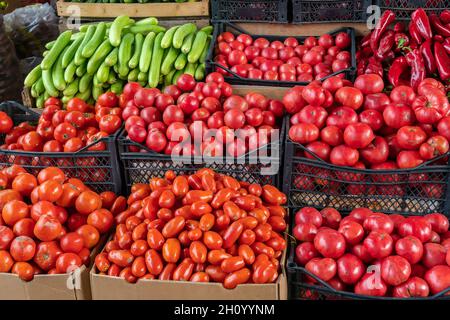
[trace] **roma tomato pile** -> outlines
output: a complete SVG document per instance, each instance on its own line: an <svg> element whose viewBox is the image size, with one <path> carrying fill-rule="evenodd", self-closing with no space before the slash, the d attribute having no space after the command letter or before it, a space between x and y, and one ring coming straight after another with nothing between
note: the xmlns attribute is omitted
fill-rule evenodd
<svg viewBox="0 0 450 320"><path fill-rule="evenodd" d="M107 233L114 224L114 214L122 210L125 203L112 192L96 193L91 190L78 179L68 177L59 169L55 167L49 167L41 170L36 177L28 173L22 167L15 165L4 169L0 173L1 190L0 195L0 272L11 272L16 274L23 280L28 281L32 280L35 274L53 274L68 273L83 265L89 266L91 252L99 243L101 235Z"/></svg>
<svg viewBox="0 0 450 320"><path fill-rule="evenodd" d="M348 50L351 43L351 37L345 32L340 32L335 35L325 34L319 37L307 37L302 44L295 38L289 37L282 42L277 40L271 42L265 38L253 39L249 34L240 34L236 36L230 32L223 32L218 36L215 51L216 55L213 61L244 78L264 80L272 80L296 82L309 82L313 80L319 80L335 72L347 69L351 66L351 55ZM216 71L228 76L228 72L218 66Z"/></svg>
<svg viewBox="0 0 450 320"><path fill-rule="evenodd" d="M137 83L130 83L125 86L122 96L126 102L123 111L123 116L128 137L132 141L143 144L152 151L168 154L203 156L219 156L228 155L234 157L243 155L269 143L273 129L279 129L280 119L284 113L284 106L279 100L271 100L259 93L248 93L245 97L234 95L231 86L225 82L223 76L216 72L208 75L204 82L197 82L190 74L184 74L179 77L176 85L167 86L161 93L158 89L141 88ZM133 151L138 151L139 147L135 147Z"/></svg>
<svg viewBox="0 0 450 320"><path fill-rule="evenodd" d="M152 178L149 184L139 184L132 187L132 192L127 201L128 208L115 217L117 225L114 238L108 242L103 253L96 257L95 262L98 271L102 274L124 277L126 281L133 283L141 279L151 279L200 282L221 282L225 288L230 289L245 283L272 283L277 280L280 269L280 259L286 244L282 234L286 229L286 211L282 206L287 200L285 195L272 185L261 186L238 181L232 177L216 173L210 169L202 169L189 176L177 175L172 171L167 171L164 178Z"/></svg>
<svg viewBox="0 0 450 320"><path fill-rule="evenodd" d="M295 250L295 261L309 272L327 283L336 290L353 292L357 294L373 296L389 296L401 298L414 297L425 297L437 294L450 286L450 240L449 221L443 214L433 213L422 217L416 216L406 217L396 214L388 215L371 211L366 208L357 208L344 217L334 208L326 208L320 211L310 207L304 207L295 214L295 225L292 233L299 243ZM308 276L305 282L315 284L316 280Z"/></svg>
<svg viewBox="0 0 450 320"><path fill-rule="evenodd" d="M322 83L314 82L305 87L295 87L288 90L283 99L286 110L291 114L289 136L290 140L304 145L309 152L304 152L305 157L315 159L314 155L324 161L340 166L346 166L361 169L367 168L385 170L414 168L431 159L445 154L449 151L450 127L450 107L443 84L434 79L428 78L423 80L416 90L408 86L397 86L388 95L383 93L384 83L382 78L375 74L359 75L354 83L335 77L328 78Z"/></svg>
<svg viewBox="0 0 450 320"><path fill-rule="evenodd" d="M52 97L46 100L44 109L36 126L28 122L24 122L19 124L13 128L11 119L5 120L5 129L7 121L9 130L4 130L5 136L4 143L0 148L8 150L24 151L53 152L75 152L87 146L87 151L101 151L106 149L105 143L98 141L116 132L122 126L122 111L118 104L120 99L112 92L108 92L101 95L98 99L95 108L79 98L71 98L64 109L61 100ZM3 124L3 115L0 114L0 132Z"/></svg>

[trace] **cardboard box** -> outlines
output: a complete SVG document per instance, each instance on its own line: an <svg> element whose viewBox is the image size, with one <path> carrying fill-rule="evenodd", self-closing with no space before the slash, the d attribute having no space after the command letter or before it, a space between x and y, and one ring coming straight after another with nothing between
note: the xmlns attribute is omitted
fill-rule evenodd
<svg viewBox="0 0 450 320"><path fill-rule="evenodd" d="M198 283L183 281L173 281L145 280L132 284L127 282L122 278L96 274L96 268L92 268L90 275L91 281L92 300L287 300L287 284L284 263L282 265L282 271L276 283L270 284L248 284L238 285L234 290L224 289L221 283Z"/></svg>
<svg viewBox="0 0 450 320"><path fill-rule="evenodd" d="M90 279L89 273L93 265L95 257L103 248L108 237L102 235L98 245L91 251L91 265L88 269L84 266L69 274L64 274L46 275L48 274L35 275L33 280L28 282L21 280L16 274L6 273L0 273L0 300L92 300L91 294Z"/></svg>

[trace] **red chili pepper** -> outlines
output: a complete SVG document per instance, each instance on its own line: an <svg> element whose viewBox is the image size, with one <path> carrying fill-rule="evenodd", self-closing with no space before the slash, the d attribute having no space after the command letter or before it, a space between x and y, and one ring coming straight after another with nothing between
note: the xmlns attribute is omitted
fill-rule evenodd
<svg viewBox="0 0 450 320"><path fill-rule="evenodd" d="M367 59L363 58L363 59L358 60L357 69L357 74L358 76L364 74L366 68L368 63Z"/></svg>
<svg viewBox="0 0 450 320"><path fill-rule="evenodd" d="M450 79L450 60L449 56L444 48L441 43L435 41L434 46L434 52L436 63L436 64L441 80L446 80Z"/></svg>
<svg viewBox="0 0 450 320"><path fill-rule="evenodd" d="M390 10L386 10L381 17L371 35L370 44L371 49L372 48L373 52L376 52L378 48L378 44L381 36L386 31L388 27L395 19L395 14L394 12Z"/></svg>
<svg viewBox="0 0 450 320"><path fill-rule="evenodd" d="M409 33L411 37L412 40L419 45L423 42L422 36L419 33L416 26L413 22L410 22L409 27Z"/></svg>
<svg viewBox="0 0 450 320"><path fill-rule="evenodd" d="M435 60L431 46L432 46L432 40L426 40L421 46L420 48L427 72L430 74L432 74L436 72L436 64Z"/></svg>
<svg viewBox="0 0 450 320"><path fill-rule="evenodd" d="M392 30L387 30L383 35L380 40L378 48L375 54L377 58L381 60L385 59L387 55L392 49L395 42L395 32Z"/></svg>
<svg viewBox="0 0 450 320"><path fill-rule="evenodd" d="M364 47L370 46L370 42L371 36L372 33L370 33L368 34L361 39L361 48L366 48Z"/></svg>
<svg viewBox="0 0 450 320"><path fill-rule="evenodd" d="M450 22L450 10L446 9L442 11L440 15L440 20L445 24L449 24Z"/></svg>
<svg viewBox="0 0 450 320"><path fill-rule="evenodd" d="M370 57L368 61L368 64L364 72L366 74L377 74L381 77L383 77L383 68L381 62L379 61L374 57Z"/></svg>
<svg viewBox="0 0 450 320"><path fill-rule="evenodd" d="M434 35L433 38L433 40L441 43L444 42L444 37L440 35Z"/></svg>
<svg viewBox="0 0 450 320"><path fill-rule="evenodd" d="M394 87L399 85L400 79L403 73L408 70L409 67L406 59L404 56L400 56L394 60L388 72L388 79L389 81Z"/></svg>
<svg viewBox="0 0 450 320"><path fill-rule="evenodd" d="M444 48L448 55L449 53L450 55L450 38L446 38L442 44Z"/></svg>
<svg viewBox="0 0 450 320"><path fill-rule="evenodd" d="M409 42L409 37L404 33L396 33L395 36L394 40L395 42L395 50L396 52L400 52L404 47L408 47L410 40Z"/></svg>
<svg viewBox="0 0 450 320"><path fill-rule="evenodd" d="M429 18L434 31L438 34L444 37L450 37L450 30L447 26L442 23L439 17L435 14L431 14Z"/></svg>
<svg viewBox="0 0 450 320"><path fill-rule="evenodd" d="M394 26L393 30L395 31L393 32L400 33L405 31L405 24L402 22L397 22Z"/></svg>
<svg viewBox="0 0 450 320"><path fill-rule="evenodd" d="M426 71L423 59L419 49L413 49L415 50L410 50L405 56L408 64L411 68L411 72L410 85L412 88L416 90L421 81L426 78Z"/></svg>
<svg viewBox="0 0 450 320"><path fill-rule="evenodd" d="M417 30L421 36L427 40L432 38L432 32L429 19L424 9L420 8L416 10L411 14L411 22L416 26Z"/></svg>

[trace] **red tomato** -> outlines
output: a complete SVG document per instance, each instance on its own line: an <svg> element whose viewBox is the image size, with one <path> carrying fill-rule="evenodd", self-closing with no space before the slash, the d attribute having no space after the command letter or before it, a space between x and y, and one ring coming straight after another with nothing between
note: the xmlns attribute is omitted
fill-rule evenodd
<svg viewBox="0 0 450 320"><path fill-rule="evenodd" d="M367 147L375 137L371 128L367 124L361 123L356 123L354 124L349 124L344 131L344 142L350 147L358 149Z"/></svg>
<svg viewBox="0 0 450 320"><path fill-rule="evenodd" d="M382 92L384 88L384 84L383 80L379 75L375 74L365 74L357 77L354 83L355 88L359 89L364 95L371 94L381 93Z"/></svg>
<svg viewBox="0 0 450 320"><path fill-rule="evenodd" d="M321 253L324 257L336 259L340 257L345 253L346 243L344 238L341 234L334 230L328 229L323 230L319 231L314 239L314 245L319 253Z"/></svg>
<svg viewBox="0 0 450 320"><path fill-rule="evenodd" d="M313 258L306 263L305 268L308 271L319 278L324 281L329 281L335 276L337 272L337 268L335 260L328 258Z"/></svg>
<svg viewBox="0 0 450 320"><path fill-rule="evenodd" d="M330 162L335 165L344 166L353 166L358 162L359 158L359 153L357 149L352 148L345 145L339 145L341 146L334 147L331 152L330 155Z"/></svg>
<svg viewBox="0 0 450 320"><path fill-rule="evenodd" d="M298 123L300 124L293 125L289 130L289 138L295 142L299 143L304 144L317 140L319 136L319 129L314 124L304 123Z"/></svg>
<svg viewBox="0 0 450 320"><path fill-rule="evenodd" d="M365 239L363 243L364 247L366 248L368 252L373 258L378 259L386 257L390 255L393 249L393 241L392 237L388 234L384 232L372 231Z"/></svg>
<svg viewBox="0 0 450 320"><path fill-rule="evenodd" d="M336 101L340 103L341 105L349 107L355 110L359 109L362 105L364 100L363 93L358 88L350 87L342 87L336 91L335 96Z"/></svg>
<svg viewBox="0 0 450 320"><path fill-rule="evenodd" d="M353 284L357 283L360 278L362 277L365 272L365 267L363 263L359 258L352 254L345 254L337 260L337 273L339 278L346 284Z"/></svg>
<svg viewBox="0 0 450 320"><path fill-rule="evenodd" d="M385 108L383 112L383 117L385 122L388 126L393 128L398 129L404 126L408 126L413 124L415 120L414 112L413 112L412 108L406 105L398 104L397 105L393 104L388 104Z"/></svg>
<svg viewBox="0 0 450 320"><path fill-rule="evenodd" d="M430 288L432 294L436 294L450 287L450 266L437 265L439 266L435 266L426 272L425 277L424 277L428 284Z"/></svg>

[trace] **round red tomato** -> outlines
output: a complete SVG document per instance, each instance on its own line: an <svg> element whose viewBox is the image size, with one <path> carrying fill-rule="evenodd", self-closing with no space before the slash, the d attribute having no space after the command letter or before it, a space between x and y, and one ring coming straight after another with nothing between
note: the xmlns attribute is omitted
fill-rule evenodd
<svg viewBox="0 0 450 320"><path fill-rule="evenodd" d="M398 298L421 297L429 297L429 287L427 283L424 279L417 277L411 277L409 280L395 287L392 292L392 296Z"/></svg>
<svg viewBox="0 0 450 320"><path fill-rule="evenodd" d="M403 169L410 168L414 168L420 165L424 162L424 159L421 157L419 152L415 151L407 150L409 151L401 151L397 156L397 164L399 168Z"/></svg>
<svg viewBox="0 0 450 320"><path fill-rule="evenodd" d="M371 127L366 124L362 123L357 123L351 124L344 130L344 141L349 147L357 149L367 147L372 141L375 137Z"/></svg>
<svg viewBox="0 0 450 320"><path fill-rule="evenodd" d="M23 262L31 260L33 258L36 251L36 245L33 239L29 237L25 236L19 236L14 239L11 243L10 248L10 253L14 260L18 262Z"/></svg>
<svg viewBox="0 0 450 320"><path fill-rule="evenodd" d="M445 247L437 243L425 243L423 248L424 248L423 252L422 263L425 267L430 268L431 268L437 265L441 265L446 263L446 251Z"/></svg>
<svg viewBox="0 0 450 320"><path fill-rule="evenodd" d="M410 277L411 273L411 266L409 262L404 258L400 256L390 256L383 259L381 265L381 276L384 281L389 285L396 286L401 284L405 282Z"/></svg>
<svg viewBox="0 0 450 320"><path fill-rule="evenodd" d="M414 126L404 126L398 130L396 137L396 141L401 148L409 150L413 150L418 149L423 142L425 142L427 135L420 127Z"/></svg>
<svg viewBox="0 0 450 320"><path fill-rule="evenodd" d="M345 130L348 125L357 123L358 121L358 116L356 112L352 109L350 107L342 106L344 107L339 107L334 109L329 115L326 122L327 126L336 126L342 130Z"/></svg>
<svg viewBox="0 0 450 320"><path fill-rule="evenodd" d="M345 223L341 223L339 227L338 232L342 234L346 241L349 245L355 245L361 242L364 237L364 230L362 226L358 223L354 221L349 221Z"/></svg>
<svg viewBox="0 0 450 320"><path fill-rule="evenodd" d="M341 146L334 147L331 152L330 155L330 162L335 165L342 166L353 166L358 162L359 158L359 153L356 149L349 147L345 145L339 145Z"/></svg>
<svg viewBox="0 0 450 320"><path fill-rule="evenodd" d="M450 287L450 266L439 265L435 266L426 272L425 276L425 280L426 280L431 290L431 294L436 294Z"/></svg>
<svg viewBox="0 0 450 320"><path fill-rule="evenodd" d="M423 253L423 245L421 241L416 237L411 235L402 238L398 240L395 244L395 250L398 255L404 258L412 265L418 263L422 259Z"/></svg>
<svg viewBox="0 0 450 320"><path fill-rule="evenodd" d="M363 263L359 258L352 254L345 254L337 260L337 273L340 279L346 284L354 284L362 277L365 272L365 267Z"/></svg>
<svg viewBox="0 0 450 320"><path fill-rule="evenodd" d="M336 101L340 103L341 105L349 107L355 110L359 109L362 105L364 100L364 97L362 93L358 88L350 87L342 87L336 91L335 96Z"/></svg>
<svg viewBox="0 0 450 320"><path fill-rule="evenodd" d="M384 82L383 80L379 75L375 74L365 74L357 77L354 83L354 87L360 90L364 95L371 94L381 93L383 91L384 87Z"/></svg>
<svg viewBox="0 0 450 320"><path fill-rule="evenodd" d="M303 242L297 246L295 252L295 256L296 262L302 266L303 266L311 260L311 259L319 257L319 253L311 242Z"/></svg>
<svg viewBox="0 0 450 320"><path fill-rule="evenodd" d="M309 143L314 141L318 139L319 135L319 129L314 124L306 123L301 123L294 125L290 128L289 133L289 137L292 141L303 144Z"/></svg>
<svg viewBox="0 0 450 320"><path fill-rule="evenodd" d="M409 126L413 124L415 120L415 116L412 108L406 105L398 104L388 104L383 111L383 117L385 122L388 126L393 128L398 129L405 126Z"/></svg>
<svg viewBox="0 0 450 320"><path fill-rule="evenodd" d="M392 237L388 234L384 232L372 231L365 239L363 243L364 246L372 257L376 259L380 259L386 257L390 255L393 249L393 241Z"/></svg>
<svg viewBox="0 0 450 320"><path fill-rule="evenodd" d="M56 267L56 260L59 255L62 254L61 248L59 247L57 242L52 241L50 242L42 242L38 244L36 249L36 253L33 260L42 270L47 271Z"/></svg>
<svg viewBox="0 0 450 320"><path fill-rule="evenodd" d="M314 239L314 245L319 253L321 253L324 257L336 259L342 256L345 252L346 247L346 243L344 238L341 234L334 230L330 229L326 229L319 231Z"/></svg>
<svg viewBox="0 0 450 320"><path fill-rule="evenodd" d="M305 264L305 269L322 280L327 281L331 280L337 273L337 268L335 260L328 258L314 258L309 261Z"/></svg>
<svg viewBox="0 0 450 320"><path fill-rule="evenodd" d="M56 263L56 271L61 274L65 273L69 273L73 271L82 266L82 264L83 264L81 259L77 254L73 253L63 253L57 258Z"/></svg>

